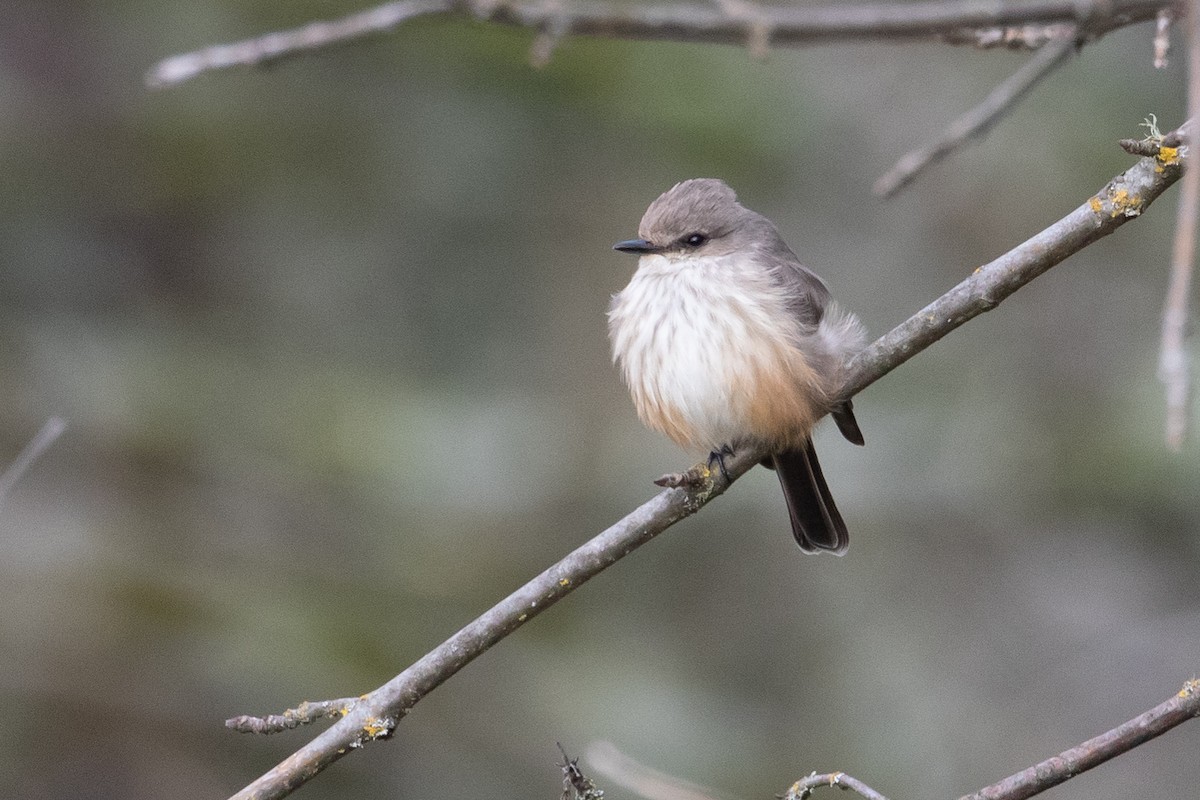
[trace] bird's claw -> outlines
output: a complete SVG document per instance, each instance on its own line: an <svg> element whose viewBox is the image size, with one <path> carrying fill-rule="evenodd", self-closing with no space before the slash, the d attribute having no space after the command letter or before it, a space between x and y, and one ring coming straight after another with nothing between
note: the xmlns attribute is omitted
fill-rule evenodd
<svg viewBox="0 0 1200 800"><path fill-rule="evenodd" d="M725 462L725 457L734 455L734 449L728 444L724 444L717 450L711 451L708 457L707 464L710 471L714 463L716 463L725 482L729 483L730 479Z"/></svg>
<svg viewBox="0 0 1200 800"><path fill-rule="evenodd" d="M712 468L715 463L727 484L731 480L725 464L725 457L735 455L732 447L724 444L720 449L710 452L708 458L703 466L698 465L684 472L668 473L653 481L656 485L667 488L695 489L710 483L712 479Z"/></svg>

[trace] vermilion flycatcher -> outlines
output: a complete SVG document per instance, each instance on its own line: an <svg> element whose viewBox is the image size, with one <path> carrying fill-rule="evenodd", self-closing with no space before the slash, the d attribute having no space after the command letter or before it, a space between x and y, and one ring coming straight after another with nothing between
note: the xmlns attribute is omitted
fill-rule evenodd
<svg viewBox="0 0 1200 800"><path fill-rule="evenodd" d="M836 308L822 279L802 265L769 219L740 205L733 190L717 179L695 179L681 182L652 202L640 222L637 239L619 242L613 248L641 256L629 286L614 296L608 316L613 352L643 423L687 448L710 451L709 466L741 446L764 446L773 454L762 462L776 470L787 501L793 533L803 551L845 553L849 535L823 477L810 435L816 420L831 412L842 434L855 445L864 443L849 400L839 397L847 359L862 348L866 333L856 318Z"/></svg>

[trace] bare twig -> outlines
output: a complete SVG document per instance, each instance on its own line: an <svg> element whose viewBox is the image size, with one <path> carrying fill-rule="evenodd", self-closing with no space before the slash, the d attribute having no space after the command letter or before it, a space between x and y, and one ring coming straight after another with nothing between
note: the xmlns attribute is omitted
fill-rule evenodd
<svg viewBox="0 0 1200 800"><path fill-rule="evenodd" d="M156 64L146 76L147 85L160 87L183 82L203 72L237 66L266 65L288 57L351 42L365 37L384 33L413 18L430 13L445 13L454 5L452 0L402 0L388 3L332 21L319 21L294 29L276 32L226 45L219 45L165 59Z"/></svg>
<svg viewBox="0 0 1200 800"><path fill-rule="evenodd" d="M285 796L353 749L388 734L419 700L492 646L592 577L723 493L731 483L754 466L766 453L747 448L725 459L725 474L694 468L708 479L688 489L665 490L525 584L383 686L366 695L335 724L237 794L236 798L277 798ZM1069 256L1139 216L1163 191L1178 179L1183 166L1144 158L1067 216L1003 256L979 268L957 286L865 349L850 365L845 396L856 394L965 322L995 307L1012 293Z"/></svg>
<svg viewBox="0 0 1200 800"><path fill-rule="evenodd" d="M66 420L57 416L52 416L25 446L9 466L0 475L0 507L2 507L11 489L15 485L47 448L53 444L66 428Z"/></svg>
<svg viewBox="0 0 1200 800"><path fill-rule="evenodd" d="M243 715L228 719L225 723L226 727L239 732L262 734L278 733L312 723L320 719L337 719L343 716L360 701L363 697L352 697L325 701L304 701L296 708L284 710L283 714L258 717Z"/></svg>
<svg viewBox="0 0 1200 800"><path fill-rule="evenodd" d="M735 44L751 43L759 51L769 45L802 45L836 41L874 39L903 40L936 38L962 30L1056 23L1074 23L1084 36L1094 38L1119 27L1154 18L1158 11L1181 0L1013 0L1003 3L982 3L977 0L920 0L916 2L816 6L794 5L755 5L753 14L735 14L707 4L641 5L598 0L572 0L570 34L613 38ZM160 87L181 83L204 72L236 66L262 66L294 55L338 45L391 30L406 21L422 15L463 15L494 23L541 31L552 30L560 11L551 4L529 0L399 0L333 21L319 22L226 45L214 46L164 59L148 71L147 84Z"/></svg>
<svg viewBox="0 0 1200 800"><path fill-rule="evenodd" d="M808 800L815 789L823 787L836 787L853 791L867 800L887 800L886 797L861 781L842 772L819 774L814 772L792 785L784 795L782 800Z"/></svg>
<svg viewBox="0 0 1200 800"><path fill-rule="evenodd" d="M1156 29L1153 41L1154 65L1156 69L1165 69L1168 65L1168 60L1170 48L1170 30L1175 18L1174 10L1170 8L1164 8L1158 12L1156 20Z"/></svg>
<svg viewBox="0 0 1200 800"><path fill-rule="evenodd" d="M876 181L872 191L878 196L891 197L917 177L920 173L972 139L983 135L1014 104L1071 55L1076 48L1074 36L1052 42L1041 49L1015 73L997 87L978 105L961 116L949 125L938 139L905 155L886 173Z"/></svg>
<svg viewBox="0 0 1200 800"><path fill-rule="evenodd" d="M1024 800L1128 751L1190 719L1200 716L1200 681L1193 680L1186 683L1176 695L1152 709L1105 733L974 793L964 796L959 800Z"/></svg>
<svg viewBox="0 0 1200 800"><path fill-rule="evenodd" d="M1165 442L1174 451L1180 451L1187 433L1191 390L1189 355L1185 345L1188 326L1192 277L1195 265L1196 234L1200 209L1200 170L1189 169L1183 180L1179 199L1168 289L1162 319L1159 376L1165 387L1166 401ZM1188 42L1188 117L1192 122L1187 138L1195 148L1200 116L1200 0L1190 0L1190 12L1187 16Z"/></svg>
<svg viewBox="0 0 1200 800"><path fill-rule="evenodd" d="M600 741L591 743L586 749L584 756L592 768L610 781L647 800L723 800L712 790L642 764L621 751L612 742Z"/></svg>

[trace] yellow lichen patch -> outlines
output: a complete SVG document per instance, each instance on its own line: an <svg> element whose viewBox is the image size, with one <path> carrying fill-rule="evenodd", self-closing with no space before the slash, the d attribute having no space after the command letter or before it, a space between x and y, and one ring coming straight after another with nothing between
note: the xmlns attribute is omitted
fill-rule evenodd
<svg viewBox="0 0 1200 800"><path fill-rule="evenodd" d="M363 733L369 738L374 739L384 735L389 732L390 728L385 721L375 717L368 717L362 728Z"/></svg>
<svg viewBox="0 0 1200 800"><path fill-rule="evenodd" d="M1181 157L1180 147L1173 147L1161 146L1157 155L1157 159L1162 165L1167 166L1175 165L1180 163Z"/></svg>
<svg viewBox="0 0 1200 800"><path fill-rule="evenodd" d="M1131 195L1126 189L1120 189L1113 193L1111 199L1112 207L1111 216L1116 217L1120 215L1131 216L1137 216L1141 211L1141 200L1140 195Z"/></svg>
<svg viewBox="0 0 1200 800"><path fill-rule="evenodd" d="M1133 217L1141 214L1142 199L1139 194L1131 194L1128 189L1120 188L1111 190L1093 197L1089 200L1089 207L1093 212L1098 214L1102 213L1107 205L1109 211L1109 215L1114 218L1120 216Z"/></svg>
<svg viewBox="0 0 1200 800"><path fill-rule="evenodd" d="M570 579L564 578L558 582L560 587L566 587L570 585Z"/></svg>
<svg viewBox="0 0 1200 800"><path fill-rule="evenodd" d="M1178 695L1181 698L1186 698L1200 691L1200 680L1193 679L1185 683Z"/></svg>

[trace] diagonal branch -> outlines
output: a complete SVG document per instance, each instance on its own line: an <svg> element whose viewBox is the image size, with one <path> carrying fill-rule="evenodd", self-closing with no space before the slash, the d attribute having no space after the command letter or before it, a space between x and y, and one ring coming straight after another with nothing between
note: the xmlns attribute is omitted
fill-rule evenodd
<svg viewBox="0 0 1200 800"><path fill-rule="evenodd" d="M905 155L873 185L873 194L885 198L892 197L925 170L971 140L986 133L999 118L1038 83L1066 61L1077 47L1073 31L1068 37L1046 44L1015 73L993 89L981 103L952 122L936 140Z"/></svg>
<svg viewBox="0 0 1200 800"><path fill-rule="evenodd" d="M673 5L634 5L601 0L578 0L565 9L556 0L398 0L332 21L323 21L230 44L218 45L166 58L151 68L145 79L150 86L161 87L181 83L205 72L237 66L263 66L287 57L347 43L372 35L389 32L410 19L427 15L455 15L562 36L567 34L627 39L752 45L761 50L771 45L802 45L845 40L909 40L945 37L956 43L967 41L963 29L996 28L1033 23L1075 23L1084 37L1095 37L1119 27L1155 18L1161 8L1174 7L1179 0L1010 0L1001 4L984 0L933 0L872 4L833 4L821 6L753 6L753 13L730 12L731 4L685 3Z"/></svg>
<svg viewBox="0 0 1200 800"><path fill-rule="evenodd" d="M1150 710L1105 733L974 793L964 796L959 800L1025 800L1124 753L1168 731L1186 721L1200 715L1200 681L1191 680L1173 697Z"/></svg>
<svg viewBox="0 0 1200 800"><path fill-rule="evenodd" d="M401 718L422 698L478 656L595 575L723 493L731 483L754 466L766 454L747 449L725 460L729 481L720 474L704 472L708 479L696 488L664 490L508 596L386 684L367 695L331 727L237 794L236 798L282 798L346 754L375 739L388 737ZM974 270L968 278L864 350L851 364L845 395L856 394L959 326L990 309L1059 262L1138 216L1183 173L1179 159L1164 161L1161 156L1142 159L1067 216L999 258Z"/></svg>

